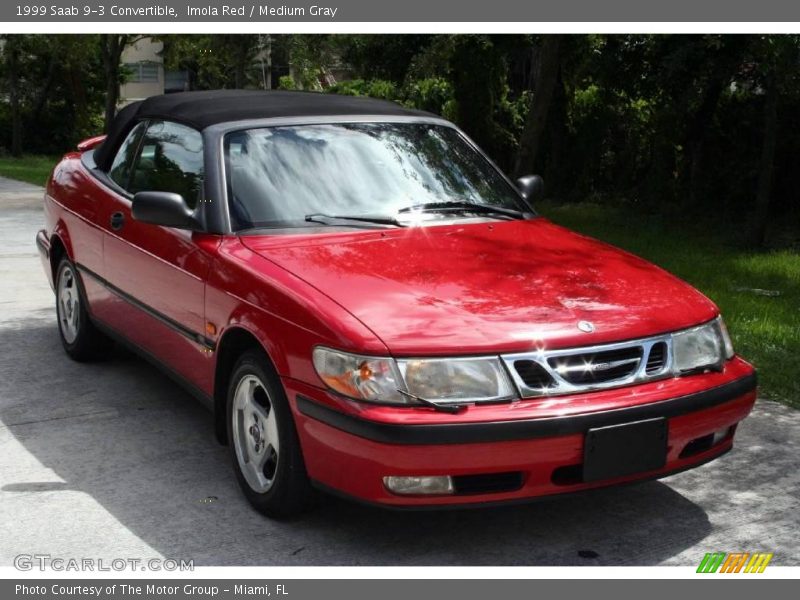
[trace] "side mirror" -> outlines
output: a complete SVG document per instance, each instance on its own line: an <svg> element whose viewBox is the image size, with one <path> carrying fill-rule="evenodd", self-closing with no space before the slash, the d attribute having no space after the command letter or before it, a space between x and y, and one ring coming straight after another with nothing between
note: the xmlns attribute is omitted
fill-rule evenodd
<svg viewBox="0 0 800 600"><path fill-rule="evenodd" d="M146 223L182 229L199 230L201 225L181 195L169 192L147 191L135 193L132 203L131 210L133 219Z"/></svg>
<svg viewBox="0 0 800 600"><path fill-rule="evenodd" d="M538 175L529 175L521 177L517 181L517 187L525 201L532 202L541 199L544 191L544 182L542 177Z"/></svg>

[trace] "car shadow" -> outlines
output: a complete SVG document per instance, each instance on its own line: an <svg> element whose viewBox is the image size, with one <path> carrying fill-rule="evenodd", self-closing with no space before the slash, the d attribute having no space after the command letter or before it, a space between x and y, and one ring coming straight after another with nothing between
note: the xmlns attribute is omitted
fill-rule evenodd
<svg viewBox="0 0 800 600"><path fill-rule="evenodd" d="M156 369L125 351L117 350L101 363L83 364L70 361L62 351L52 319L36 319L21 326L0 328L0 343L7 351L0 356L0 443L5 450L0 463L17 461L0 470L0 499L25 498L13 511L36 511L54 537L74 535L63 529L78 518L88 534L97 514L72 514L63 494L86 494L123 527L159 555L193 560L196 565L650 565L666 561L700 542L712 529L704 509L663 483L650 482L500 508L422 512L386 511L326 496L313 512L290 521L270 521L251 509L240 493L230 468L228 451L214 441L212 414ZM12 543L11 553L32 551L23 534ZM23 466L28 454L39 463L34 478ZM38 540L35 550L47 552L46 541ZM28 516L9 514L10 519L26 520Z"/></svg>

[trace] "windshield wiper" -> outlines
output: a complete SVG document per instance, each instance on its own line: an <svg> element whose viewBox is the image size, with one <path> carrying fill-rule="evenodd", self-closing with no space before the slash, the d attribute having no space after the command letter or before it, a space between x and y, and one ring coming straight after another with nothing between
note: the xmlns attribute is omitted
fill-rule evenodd
<svg viewBox="0 0 800 600"><path fill-rule="evenodd" d="M507 208L504 206L494 206L490 204L476 204L459 200L450 202L426 202L422 204L416 204L413 206L407 206L397 211L398 213L423 212L472 212L487 215L493 214L520 219L526 216L524 212L515 208Z"/></svg>
<svg viewBox="0 0 800 600"><path fill-rule="evenodd" d="M485 204L479 204L463 201L441 201L437 202L429 202L411 206L400 209L397 213L424 212L457 212L461 213L472 212L480 214L496 214L516 218L524 218L526 213L516 209Z"/></svg>
<svg viewBox="0 0 800 600"><path fill-rule="evenodd" d="M361 222L388 225L392 225L398 227L402 227L406 226L393 217L383 216L332 215L320 213L313 213L304 216L305 222L315 222L323 224L331 224L327 221L333 220Z"/></svg>
<svg viewBox="0 0 800 600"><path fill-rule="evenodd" d="M466 408L462 405L448 405L440 404L410 393L401 389L396 389L400 394L414 400L420 405L432 408L435 410L451 414L457 414Z"/></svg>

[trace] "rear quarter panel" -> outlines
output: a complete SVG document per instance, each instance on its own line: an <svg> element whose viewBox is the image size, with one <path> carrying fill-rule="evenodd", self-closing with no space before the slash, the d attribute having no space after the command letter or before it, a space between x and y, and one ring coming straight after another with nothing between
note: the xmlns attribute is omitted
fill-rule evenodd
<svg viewBox="0 0 800 600"><path fill-rule="evenodd" d="M47 185L44 203L45 225L48 237L52 246L56 239L61 240L70 259L74 262L79 262L98 273L102 273L103 259L103 232L98 223L98 219L102 212L102 197L94 192L95 186L80 161L80 152L68 153L55 168ZM90 304L100 299L105 291L93 282L83 281Z"/></svg>

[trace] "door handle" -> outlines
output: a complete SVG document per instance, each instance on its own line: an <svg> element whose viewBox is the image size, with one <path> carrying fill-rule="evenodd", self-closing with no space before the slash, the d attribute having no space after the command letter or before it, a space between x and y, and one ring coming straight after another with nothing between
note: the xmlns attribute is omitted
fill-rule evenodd
<svg viewBox="0 0 800 600"><path fill-rule="evenodd" d="M110 222L111 228L115 230L119 230L123 227L125 220L123 212L116 212L111 215Z"/></svg>

